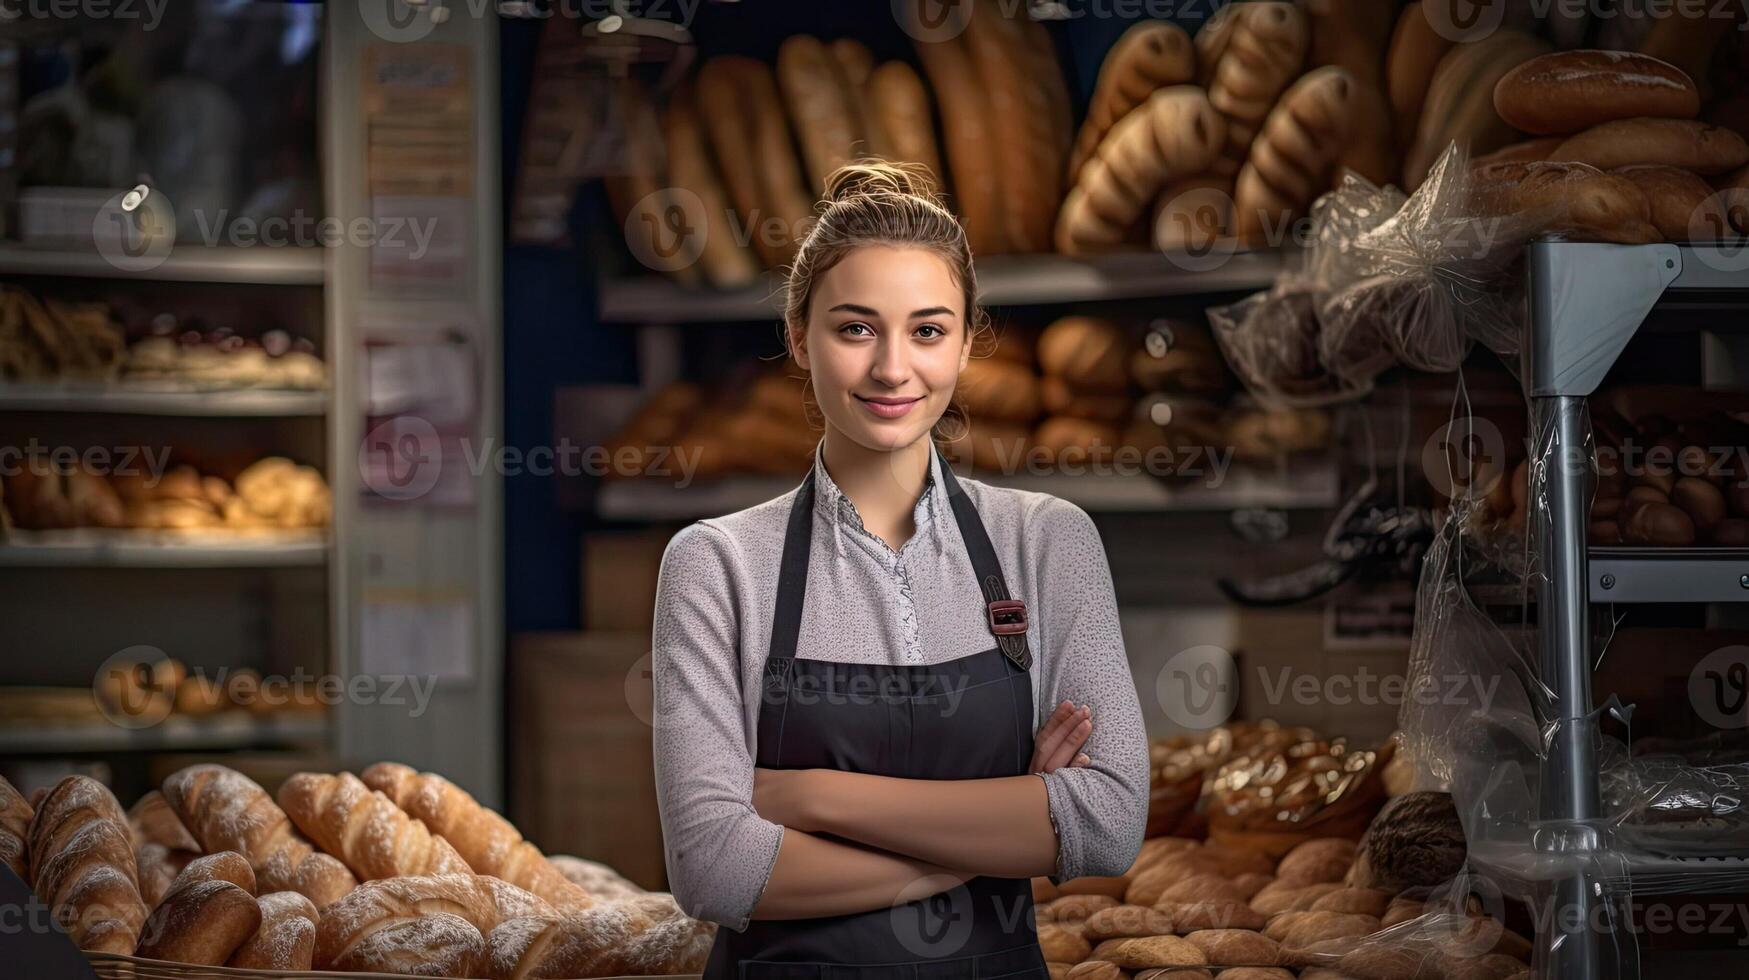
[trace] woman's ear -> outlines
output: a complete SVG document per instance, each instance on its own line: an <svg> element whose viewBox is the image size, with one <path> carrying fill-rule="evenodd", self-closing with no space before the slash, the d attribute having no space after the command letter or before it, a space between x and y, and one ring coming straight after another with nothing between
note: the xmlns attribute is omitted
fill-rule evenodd
<svg viewBox="0 0 1749 980"><path fill-rule="evenodd" d="M969 364L970 353L973 345L970 334L968 334L966 339L962 344L961 357L959 363L959 371L963 372Z"/></svg>
<svg viewBox="0 0 1749 980"><path fill-rule="evenodd" d="M811 370L808 360L808 354L806 346L806 334L805 327L799 331L791 328L786 327L786 333L792 358L802 370Z"/></svg>

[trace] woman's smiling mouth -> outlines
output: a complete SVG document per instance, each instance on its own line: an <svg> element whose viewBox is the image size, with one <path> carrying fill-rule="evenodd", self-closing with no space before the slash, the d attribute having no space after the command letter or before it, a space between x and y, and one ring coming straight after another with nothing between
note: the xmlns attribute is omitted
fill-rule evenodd
<svg viewBox="0 0 1749 980"><path fill-rule="evenodd" d="M890 419L902 417L923 400L922 396L906 398L887 396L870 396L852 395L879 418Z"/></svg>

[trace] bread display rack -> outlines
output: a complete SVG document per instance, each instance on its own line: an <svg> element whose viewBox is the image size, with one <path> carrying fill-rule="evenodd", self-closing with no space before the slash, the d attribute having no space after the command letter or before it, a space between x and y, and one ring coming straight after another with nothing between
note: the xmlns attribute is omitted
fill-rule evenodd
<svg viewBox="0 0 1749 980"><path fill-rule="evenodd" d="M1537 580L1540 673L1561 704L1541 777L1539 817L1547 830L1602 818L1598 758L1599 716L1593 712L1591 603L1735 603L1749 601L1749 550L1710 548L1590 548L1587 543L1590 467L1548 466L1545 518L1538 532L1543 569ZM1548 458L1563 459L1570 452L1588 452L1588 401L1654 308L1698 306L1735 315L1708 317L1704 329L1732 329L1749 309L1749 261L1739 248L1677 244L1621 245L1544 241L1530 244L1526 255L1530 317L1529 390L1533 415L1549 419ZM1604 959L1595 929L1570 934L1542 933L1550 980L1585 980L1603 975ZM1720 858L1644 860L1637 856L1600 854L1596 856L1628 860L1628 875L1681 875L1702 890L1708 873L1744 874L1749 860ZM1600 898L1587 881L1577 878L1556 884L1556 901L1589 917ZM1538 837L1567 860L1596 837L1588 834L1551 832Z"/></svg>
<svg viewBox="0 0 1749 980"><path fill-rule="evenodd" d="M87 954L88 961L99 980L262 980L269 976L278 980L405 980L399 976L379 973L291 972L275 971L269 974L262 971L169 963L116 954ZM639 978L639 980L694 980L699 974L666 974ZM621 980L621 978L600 978L600 980Z"/></svg>

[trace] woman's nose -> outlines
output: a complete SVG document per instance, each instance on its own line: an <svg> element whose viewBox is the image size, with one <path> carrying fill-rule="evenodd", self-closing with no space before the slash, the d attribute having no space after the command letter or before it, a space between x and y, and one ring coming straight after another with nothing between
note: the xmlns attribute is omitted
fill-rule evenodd
<svg viewBox="0 0 1749 980"><path fill-rule="evenodd" d="M871 370L871 376L882 384L895 387L908 380L910 372L909 361L909 352L903 343L883 338L877 345L875 360Z"/></svg>

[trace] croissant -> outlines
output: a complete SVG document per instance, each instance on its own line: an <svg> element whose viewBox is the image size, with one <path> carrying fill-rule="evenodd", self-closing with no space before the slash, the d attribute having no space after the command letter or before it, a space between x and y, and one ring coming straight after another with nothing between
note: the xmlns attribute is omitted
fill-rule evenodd
<svg viewBox="0 0 1749 980"><path fill-rule="evenodd" d="M473 869L447 840L430 832L425 824L401 811L386 795L372 790L352 774L295 773L280 787L279 802L294 823L324 849L342 860L361 880L454 873L471 874Z"/></svg>

